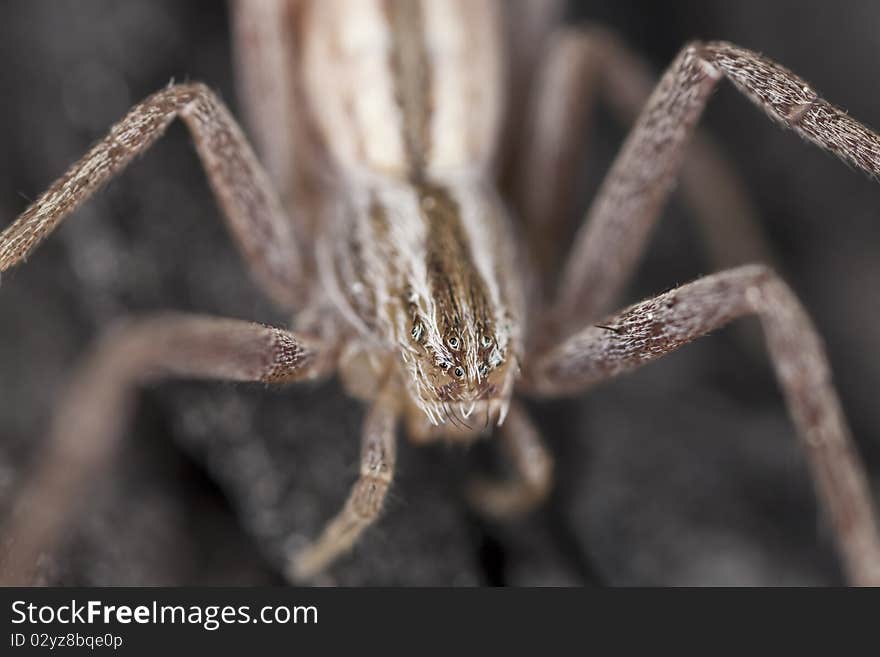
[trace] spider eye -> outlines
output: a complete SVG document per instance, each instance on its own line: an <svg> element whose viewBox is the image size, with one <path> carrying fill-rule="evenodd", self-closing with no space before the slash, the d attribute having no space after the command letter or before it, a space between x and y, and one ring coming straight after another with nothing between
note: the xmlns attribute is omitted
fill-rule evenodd
<svg viewBox="0 0 880 657"><path fill-rule="evenodd" d="M483 335L481 338L481 343L482 347L486 348L490 348L493 344L493 339L488 335Z"/></svg>
<svg viewBox="0 0 880 657"><path fill-rule="evenodd" d="M447 342L450 348L457 351L460 346L460 342L459 338L455 336L451 336Z"/></svg>
<svg viewBox="0 0 880 657"><path fill-rule="evenodd" d="M455 377L461 379L464 375L464 371L462 367L458 366L454 369L453 373Z"/></svg>
<svg viewBox="0 0 880 657"><path fill-rule="evenodd" d="M418 321L414 323L411 333L412 339L418 342L421 338L423 334L424 329L422 324Z"/></svg>
<svg viewBox="0 0 880 657"><path fill-rule="evenodd" d="M442 361L439 363L439 367L444 371L448 371L452 364L447 361Z"/></svg>

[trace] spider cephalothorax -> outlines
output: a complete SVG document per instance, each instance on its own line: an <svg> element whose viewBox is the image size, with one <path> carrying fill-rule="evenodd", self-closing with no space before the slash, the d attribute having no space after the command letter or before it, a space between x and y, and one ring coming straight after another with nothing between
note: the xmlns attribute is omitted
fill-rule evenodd
<svg viewBox="0 0 880 657"><path fill-rule="evenodd" d="M520 352L518 290L512 285L502 286L501 280L510 280L512 252L503 245L487 243L488 236L480 231L487 221L504 221L500 218L485 217L486 213L501 212L500 204L490 202L485 196L474 196L465 185L459 185L466 192L460 195L439 186L420 186L420 221L423 226L423 242L424 280L409 279L404 303L396 310L396 336L404 366L409 375L410 388L417 402L433 423L449 420L464 425L475 411L486 418L484 426L492 420L502 421L510 400Z"/></svg>
<svg viewBox="0 0 880 657"><path fill-rule="evenodd" d="M339 309L364 338L397 352L405 385L412 399L433 426L449 421L461 427L487 425L502 421L509 404L521 354L522 293L515 269L513 244L497 237L508 233L500 229L508 221L502 205L488 183L471 175L438 182L374 179L368 189L351 194L354 204L336 213L342 232L333 232L323 261Z"/></svg>

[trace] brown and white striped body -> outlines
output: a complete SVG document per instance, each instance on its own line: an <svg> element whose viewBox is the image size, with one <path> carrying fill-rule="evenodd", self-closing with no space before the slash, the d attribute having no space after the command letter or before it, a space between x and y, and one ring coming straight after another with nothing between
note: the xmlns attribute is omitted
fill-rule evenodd
<svg viewBox="0 0 880 657"><path fill-rule="evenodd" d="M315 248L322 289L353 330L340 367L348 389L368 398L391 369L410 393L409 426L416 438L472 436L491 422L503 420L518 369L521 292L514 271L514 248L502 203L495 191L492 166L504 100L500 9L495 2L466 0L435 1L334 0L302 4L295 13L297 88L306 107L294 132L322 145L325 170L315 177L334 189L321 197L335 200L320 207Z"/></svg>

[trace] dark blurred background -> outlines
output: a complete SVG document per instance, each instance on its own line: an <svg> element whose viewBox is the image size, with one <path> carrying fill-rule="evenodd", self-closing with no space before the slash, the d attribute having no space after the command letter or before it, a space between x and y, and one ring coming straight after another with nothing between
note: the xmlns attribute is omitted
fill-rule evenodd
<svg viewBox="0 0 880 657"><path fill-rule="evenodd" d="M807 471L765 356L745 350L735 331L725 330L629 377L612 382L577 400L532 405L558 461L559 484L550 503L530 518L501 526L475 517L461 500L461 481L492 462L490 449L402 448L398 479L383 519L325 580L337 584L535 584L841 584L842 578L825 524L817 511ZM276 391L254 386L173 383L144 393L123 447L57 554L42 559L41 581L58 584L278 584L278 554L312 536L339 509L355 477L361 409L331 382ZM0 502L7 503L25 473L76 358L109 322L126 315L170 308L285 323L250 281L224 230L184 128L175 124L166 137L46 242L26 264L3 278L0 295ZM225 6L218 2L175 2L171 0L6 0L0 8L0 226L9 222L136 101L173 80L204 80L236 108ZM880 221L880 186L775 126L727 85L712 100L703 122L745 179L779 259L779 268L800 296L826 339L842 401L880 497L880 407L874 402L880 377ZM809 79L825 96L871 126L880 126L880 90L872 83L880 73L880 6L868 0L827 4L782 1L649 3L606 0L572 6L571 17L612 26L661 70L691 38L723 38L765 53ZM634 300L712 271L677 199L668 208L628 296ZM583 189L586 202L625 132L600 112Z"/></svg>

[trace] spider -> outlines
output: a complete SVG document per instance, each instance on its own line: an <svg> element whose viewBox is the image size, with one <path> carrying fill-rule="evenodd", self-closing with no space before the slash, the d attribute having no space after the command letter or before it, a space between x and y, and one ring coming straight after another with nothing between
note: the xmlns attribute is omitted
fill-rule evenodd
<svg viewBox="0 0 880 657"><path fill-rule="evenodd" d="M398 422L412 441L469 443L495 430L517 475L508 481L474 480L466 492L477 509L499 518L524 513L542 501L551 487L553 462L519 398L578 394L596 383L636 368L744 315L759 315L789 409L803 443L847 574L854 584L880 583L880 545L865 477L835 395L821 342L794 294L772 270L759 264L722 271L608 315L678 175L716 191L730 187L723 165L697 136L688 163L684 156L704 104L725 77L776 120L870 174L880 173L880 138L818 96L804 80L762 56L725 42L688 43L652 91L633 55L613 35L600 30L554 29L554 3L529 3L516 12L498 2L234 2L234 20L246 107L263 168L229 111L209 88L199 83L171 85L136 106L0 235L0 272L18 264L68 215L157 139L176 117L187 125L232 235L266 294L295 316L293 331L228 319L172 314L133 321L102 339L87 359L54 421L46 454L24 488L5 530L9 540L0 571L5 582L30 582L35 556L51 548L120 432L135 387L173 377L283 383L338 374L349 394L370 404L362 434L361 473L343 509L309 548L290 555L287 574L293 582L312 579L352 545L378 516L393 478ZM553 255L560 202L573 182L568 126L580 125L597 94L635 120L631 134L600 189L557 277ZM691 200L704 214L733 214L724 195L701 195L695 189ZM539 61L509 44L525 41L546 46Z"/></svg>

